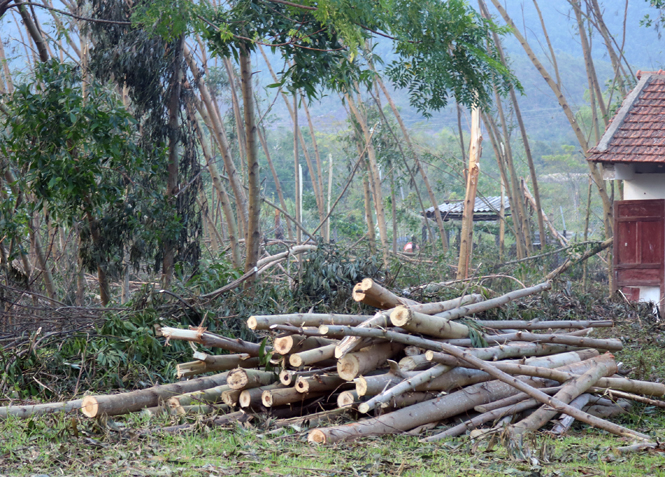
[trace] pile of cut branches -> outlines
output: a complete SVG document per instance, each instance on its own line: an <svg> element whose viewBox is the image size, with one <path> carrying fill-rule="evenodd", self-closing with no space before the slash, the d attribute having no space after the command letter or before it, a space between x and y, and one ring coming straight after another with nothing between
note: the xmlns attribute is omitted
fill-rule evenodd
<svg viewBox="0 0 665 477"><path fill-rule="evenodd" d="M260 344L213 334L203 328L187 329L163 327L160 331L167 341L181 340L233 353L217 355L194 351L194 360L177 366L179 382L121 394L89 396L64 403L0 408L0 415L25 416L60 410L81 412L88 417L109 416L137 412L168 412L172 414L215 413L212 425L247 420L253 415L270 416L277 427L308 423L310 442L326 444L368 436L434 429L444 423L447 428L426 438L427 442L460 435L489 423L507 427L507 435L517 442L525 432L543 428L558 415L562 415L551 432L564 434L575 419L622 436L649 442L651 437L606 420L626 411L632 401L663 405L651 397L665 395L665 384L632 380L622 376L611 352L623 349L621 340L591 338L593 328L614 326L611 320L569 320L555 321L483 320L476 317L487 311L550 289L550 281L488 299L478 294L468 294L444 302L422 303L399 297L371 279L365 279L353 288L353 300L378 309L374 315L322 314L312 313L252 316L246 321L249 328L268 335ZM343 414L356 418L350 422L326 428L325 424Z"/></svg>

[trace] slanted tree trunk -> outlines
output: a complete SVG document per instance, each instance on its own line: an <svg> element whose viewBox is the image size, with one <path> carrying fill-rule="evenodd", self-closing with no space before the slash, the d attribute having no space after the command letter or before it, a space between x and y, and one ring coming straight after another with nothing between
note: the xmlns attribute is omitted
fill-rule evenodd
<svg viewBox="0 0 665 477"><path fill-rule="evenodd" d="M239 268L241 265L241 261L237 237L236 226L230 199L222 182L215 162L212 157L209 149L202 132L201 127L192 105L188 103L187 105L190 119L195 128L208 169L212 179L213 186L218 195L218 199L221 204L222 210L226 219L229 243L234 267Z"/></svg>
<svg viewBox="0 0 665 477"><path fill-rule="evenodd" d="M203 118L209 129L216 143L221 154L224 165L235 199L238 218L238 227L240 236L246 228L248 210L247 209L247 199L241 182L230 154L230 149L222 121L217 113L216 106L199 69L190 50L185 44L184 51L184 55L188 65L195 79L195 82L201 95L201 98L206 107L202 109L197 101L197 109Z"/></svg>
<svg viewBox="0 0 665 477"><path fill-rule="evenodd" d="M363 175L362 184L363 182L364 204L365 215L368 231L368 239L370 250L370 252L372 255L376 253L376 236L374 228L374 222L372 213L371 202L371 195L370 188L367 176Z"/></svg>
<svg viewBox="0 0 665 477"><path fill-rule="evenodd" d="M366 117L360 109L360 104L357 105L355 101L350 94L346 94L346 99L353 114L361 128L366 143L368 143L367 152L369 168L368 172L371 190L373 194L374 207L376 212L377 222L384 261L387 266L388 258L387 254L388 246L387 229L386 224L382 190L379 169L374 148L371 142L371 137L368 125L366 121Z"/></svg>
<svg viewBox="0 0 665 477"><path fill-rule="evenodd" d="M441 238L442 244L442 249L445 253L448 249L447 237L444 230L443 219L439 210L437 201L427 175L416 153L405 125L399 112L380 76L377 73L376 80L387 99L393 113L399 124L410 152L421 174L431 202L434 209L434 213Z"/></svg>
<svg viewBox="0 0 665 477"><path fill-rule="evenodd" d="M517 28L515 24L501 4L499 0L491 0L493 4L509 27L525 51L532 63L550 87L558 101L572 128L584 153L588 151L588 144L585 136L565 96L561 90L560 85L555 82L537 57L529 44ZM603 205L603 219L605 226L606 238L612 237L613 233L613 217L612 202L606 190L604 182L596 164L591 162L587 161L592 177L598 189Z"/></svg>
<svg viewBox="0 0 665 477"><path fill-rule="evenodd" d="M246 136L246 131L244 126L244 122L236 89L236 76L231 62L229 58L225 58L223 59L229 82L229 88L231 93L232 107L234 115L236 132L240 156L241 167L241 171L243 178L248 171L246 169L247 165ZM245 104L244 98L242 103Z"/></svg>
<svg viewBox="0 0 665 477"><path fill-rule="evenodd" d="M260 171L256 143L257 129L254 112L254 98L252 90L252 81L251 62L249 53L243 43L240 50L241 79L244 110L244 128L246 135L246 154L247 160L249 205L248 224L246 236L246 251L245 274L255 268L259 257L260 241L260 226L259 222L261 205L260 190ZM245 283L245 288L249 287L256 280L256 275L252 275Z"/></svg>

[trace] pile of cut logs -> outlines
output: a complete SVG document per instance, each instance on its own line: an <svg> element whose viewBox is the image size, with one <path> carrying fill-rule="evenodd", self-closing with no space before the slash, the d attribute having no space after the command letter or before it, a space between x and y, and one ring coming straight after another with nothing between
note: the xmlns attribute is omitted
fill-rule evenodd
<svg viewBox="0 0 665 477"><path fill-rule="evenodd" d="M576 321L491 321L475 318L483 312L552 288L550 281L486 300L480 294L468 294L449 301L423 304L396 295L369 278L354 286L353 299L378 309L374 315L298 314L251 316L247 321L248 327L269 337L273 346L219 336L202 329L161 328L161 334L168 340L185 340L211 348L220 348L235 354L213 355L195 351L193 361L177 365L178 378L187 378L206 373L219 373L117 395L86 396L81 400L51 405L43 411L80 409L85 416L116 415L130 412L215 413L212 423L219 424L245 420L257 414L273 417L273 426L309 425L308 441L325 444L367 436L408 432L415 433L445 425L443 432L429 431L427 441L492 430L476 430L483 425L501 426L511 438L519 439L525 432L541 429L560 414L551 432L561 435L577 420L619 435L649 443L651 437L606 420L627 410L631 400L663 407L664 403L652 397L665 395L664 384L633 380L623 376L611 352L622 349L621 340L590 338L593 328L614 326L612 320ZM26 415L43 412L35 406L0 409L0 414ZM341 425L325 426L338 420L342 413L354 418Z"/></svg>

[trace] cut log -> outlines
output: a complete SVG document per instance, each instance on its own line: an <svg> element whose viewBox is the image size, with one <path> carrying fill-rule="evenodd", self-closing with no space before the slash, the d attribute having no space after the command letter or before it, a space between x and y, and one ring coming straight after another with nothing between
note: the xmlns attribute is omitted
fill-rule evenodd
<svg viewBox="0 0 665 477"><path fill-rule="evenodd" d="M429 360L425 354L418 354L420 355L407 356L399 361L399 367L402 372L421 370L427 369L433 366L433 363Z"/></svg>
<svg viewBox="0 0 665 477"><path fill-rule="evenodd" d="M284 389L285 387L281 384L271 384L273 385L263 386L251 389L246 389L241 392L238 399L238 402L241 408L248 408L253 406L257 406L262 404L262 395L264 391L268 391L276 389Z"/></svg>
<svg viewBox="0 0 665 477"><path fill-rule="evenodd" d="M469 328L465 325L439 317L425 314L417 312L408 307L403 306L399 306L391 313L390 318L393 326L401 327L410 332L427 335L440 338L465 338L469 336Z"/></svg>
<svg viewBox="0 0 665 477"><path fill-rule="evenodd" d="M173 409L179 412L182 407L194 404L210 404L217 403L222 401L222 393L230 389L229 385L223 385L188 393L170 398L166 402L169 408Z"/></svg>
<svg viewBox="0 0 665 477"><path fill-rule="evenodd" d="M467 352L478 359L489 361L510 358L515 358L535 356L547 356L572 351L583 351L575 347L567 345L551 344L542 344L523 342L518 342L508 345L503 345L494 347L469 349ZM427 358L434 362L444 361L449 362L451 357L443 353L433 352L430 350L426 352ZM445 343L439 343L439 347L450 346Z"/></svg>
<svg viewBox="0 0 665 477"><path fill-rule="evenodd" d="M299 377L296 382L295 387L296 390L301 393L320 392L327 391L340 390L342 391L354 386L352 383L349 383L337 375L320 375L316 374L310 377Z"/></svg>
<svg viewBox="0 0 665 477"><path fill-rule="evenodd" d="M274 351L281 355L285 355L318 348L332 344L337 344L337 342L333 340L321 337L306 336L300 335L292 335L274 339Z"/></svg>
<svg viewBox="0 0 665 477"><path fill-rule="evenodd" d="M421 355L426 351L421 348L414 346L407 346L404 350L404 352L407 357Z"/></svg>
<svg viewBox="0 0 665 477"><path fill-rule="evenodd" d="M0 418L5 418L9 416L20 418L25 418L47 414L62 412L66 413L75 412L82 408L83 400L72 400L72 401L52 403L32 405L16 406L8 406L0 407Z"/></svg>
<svg viewBox="0 0 665 477"><path fill-rule="evenodd" d="M493 410L505 407L508 407L530 398L526 393L519 393L512 396L474 407L474 410L480 413L486 413ZM561 386L540 388L541 391L549 395L553 395L561 389Z"/></svg>
<svg viewBox="0 0 665 477"><path fill-rule="evenodd" d="M401 376L404 380L364 403L360 404L358 408L361 413L365 413L410 390L423 391L447 391L472 384L491 380L491 376L478 370L469 373L462 367L451 369L451 366L439 364L434 367L419 373L405 373ZM596 357L584 361L564 366L558 369L565 371L581 370L583 372L599 363ZM551 370L544 368L537 368L542 370L542 375ZM552 365L559 364L555 361L550 361ZM499 362L495 364L503 364Z"/></svg>
<svg viewBox="0 0 665 477"><path fill-rule="evenodd" d="M358 396L375 396L393 387L401 382L403 378L392 373L386 373L382 374L369 376L360 376L354 380Z"/></svg>
<svg viewBox="0 0 665 477"><path fill-rule="evenodd" d="M332 314L304 313L300 314L264 315L259 315L251 316L247 321L247 326L253 330L269 330L271 325L285 324L289 324L300 327L305 326L318 326L322 324L333 324L340 325L355 326L371 318L374 315L354 315Z"/></svg>
<svg viewBox="0 0 665 477"><path fill-rule="evenodd" d="M322 347L289 355L289 363L292 367L297 368L310 365L321 362L334 357L336 346L336 344L332 344Z"/></svg>
<svg viewBox="0 0 665 477"><path fill-rule="evenodd" d="M633 394L627 392L619 391L615 389L592 388L592 391L601 393L610 397L613 399L618 398L622 398L662 408L665 408L665 402L658 400L651 399L646 397ZM656 383L647 383L650 384L658 384ZM613 377L608 379L614 379ZM649 393L643 393L646 394L651 394Z"/></svg>
<svg viewBox="0 0 665 477"><path fill-rule="evenodd" d="M381 406L381 412L389 412L429 400L434 399L438 396L438 393L426 392L409 392L395 397Z"/></svg>
<svg viewBox="0 0 665 477"><path fill-rule="evenodd" d="M241 390L246 388L251 384L257 384L251 387L256 387L271 384L277 380L276 373L257 370L251 370L239 368L228 373L227 383L232 390Z"/></svg>
<svg viewBox="0 0 665 477"><path fill-rule="evenodd" d="M548 281L535 286L514 291L493 299L474 304L467 305L463 306L437 314L438 316L447 320L452 320L501 306L517 299L547 290L551 288L551 282Z"/></svg>
<svg viewBox="0 0 665 477"><path fill-rule="evenodd" d="M552 342L556 342L556 340L549 341L546 337L549 336L544 334L534 335L539 337L539 339L521 339L524 333L518 330L517 332L492 335L488 335L484 334L483 337L489 346L508 343L514 341L523 341ZM457 346L472 347L473 345L472 340L468 338L464 339L445 339L443 341L449 344ZM565 336L587 336L593 329L591 328L573 331L569 333L565 333ZM551 336L561 336L561 334L557 334L555 335L548 335Z"/></svg>
<svg viewBox="0 0 665 477"><path fill-rule="evenodd" d="M572 407L558 399L551 397L544 393L518 379L507 374L485 361L480 360L470 353L447 344L441 343L442 347L444 351L460 359L468 361L472 365L505 383L512 385L520 391L524 392L543 403L548 405L558 411L572 416L588 424L618 435L648 440L651 438L646 435L618 425L595 417Z"/></svg>
<svg viewBox="0 0 665 477"><path fill-rule="evenodd" d="M221 398L225 405L230 406L228 407L234 408L239 405L239 399L241 394L243 390L259 387L256 383L255 385L240 389L230 389L226 390L222 393Z"/></svg>
<svg viewBox="0 0 665 477"><path fill-rule="evenodd" d="M506 416L510 416L538 406L540 402L534 399L525 399L505 407L501 407L479 415L471 419L450 428L440 433L429 437L422 440L422 442L434 442L446 438L459 436L488 422L501 419Z"/></svg>
<svg viewBox="0 0 665 477"><path fill-rule="evenodd" d="M554 435L562 435L568 432L570 428L575 420L573 417L567 415L563 415L559 421L557 421L555 425L550 432ZM571 406L581 410L587 405L592 397L592 395L588 393L584 393L574 399L570 403Z"/></svg>
<svg viewBox="0 0 665 477"><path fill-rule="evenodd" d="M501 363L521 364L526 365L547 368L554 368L581 361L592 358L599 355L598 350L580 350L578 351L572 351L543 356L534 356L527 358L509 360L509 359L501 361ZM457 366L468 366L468 363L446 354L428 351L425 355L427 359L435 363L448 365L452 367ZM485 358L482 353L478 353L481 360ZM496 359L503 359L497 355ZM493 356L489 359L495 359Z"/></svg>
<svg viewBox="0 0 665 477"><path fill-rule="evenodd" d="M612 327L615 323L611 320L587 320L553 321L530 321L508 320L475 320L479 326L492 329L510 329L533 330L561 329L572 328L576 328L580 329L587 328Z"/></svg>
<svg viewBox="0 0 665 477"><path fill-rule="evenodd" d="M344 391L340 393L337 399L337 404L339 408L349 407L353 405L358 402L358 394L356 390L352 391Z"/></svg>
<svg viewBox="0 0 665 477"><path fill-rule="evenodd" d="M381 309L389 309L400 305L409 304L415 305L419 303L409 299L398 297L394 294L380 285L370 278L365 278L353 288L352 298L357 302L361 302L370 306Z"/></svg>
<svg viewBox="0 0 665 477"><path fill-rule="evenodd" d="M265 390L262 395L262 402L264 406L270 408L295 403L299 403L325 395L325 393L300 393L294 388L282 388L284 389Z"/></svg>
<svg viewBox="0 0 665 477"><path fill-rule="evenodd" d="M493 381L486 383L476 384L463 390L420 403L383 415L336 427L313 429L308 436L308 442L327 444L374 435L394 434L409 430L431 422L435 422L455 416L471 409L475 406L513 395L518 392L512 385L498 381ZM536 379L526 379L526 382L542 386L543 382Z"/></svg>
<svg viewBox="0 0 665 477"><path fill-rule="evenodd" d="M166 385L158 385L146 389L113 395L86 396L82 401L82 413L87 417L93 418L99 415L105 415L112 416L140 410L144 408L157 406L161 402L175 396L226 384L227 373L219 374Z"/></svg>
<svg viewBox="0 0 665 477"><path fill-rule="evenodd" d="M361 375L378 368L388 360L403 350L404 346L397 343L384 343L371 346L358 352L349 354L338 360L337 369L339 376L343 379L350 381Z"/></svg>
<svg viewBox="0 0 665 477"><path fill-rule="evenodd" d="M547 343L562 344L584 348L593 348L601 350L616 351L623 349L623 345L619 339L598 339L582 337L578 337L560 334L537 334L525 332L518 332L516 335L516 341L525 341Z"/></svg>
<svg viewBox="0 0 665 477"><path fill-rule="evenodd" d="M259 366L259 357L252 357L248 354L211 355L204 353L198 352L193 354L196 361L181 363L176 366L177 378L184 378L208 372L216 372L230 370L237 367L248 368L254 368Z"/></svg>
<svg viewBox="0 0 665 477"><path fill-rule="evenodd" d="M188 330L166 327L161 327L160 332L167 340L183 340L198 343L208 347L224 349L236 353L245 353L251 356L259 356L260 344L248 342L240 339L233 339L206 332L204 328L200 328L192 330Z"/></svg>
<svg viewBox="0 0 665 477"><path fill-rule="evenodd" d="M467 304L476 303L482 301L482 295L478 294L464 296L456 299L440 302L427 304L411 305L413 310L421 313L430 314L441 312ZM348 336L340 342L335 352L335 357L340 358L352 351L358 350L362 339L357 336ZM389 309L383 312L380 312L356 327L362 328L385 327L389 325L388 320L393 309Z"/></svg>
<svg viewBox="0 0 665 477"><path fill-rule="evenodd" d="M610 354L606 354L597 358L594 358L597 362L596 366L590 369L580 376L566 382L560 391L555 394L553 398L549 398L550 401L558 400L567 405L574 399L585 392L591 387L595 385L599 378L613 375L617 370L617 366L613 356ZM516 424L509 427L508 432L512 438L517 438L529 430L533 431L538 429L544 425L558 413L556 409L553 410L545 405L529 416ZM571 409L579 410L572 406L568 406Z"/></svg>

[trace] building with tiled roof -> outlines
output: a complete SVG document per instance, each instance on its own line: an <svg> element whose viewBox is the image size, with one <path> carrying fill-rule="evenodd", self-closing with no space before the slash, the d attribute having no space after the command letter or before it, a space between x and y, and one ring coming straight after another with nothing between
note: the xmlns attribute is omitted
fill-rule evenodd
<svg viewBox="0 0 665 477"><path fill-rule="evenodd" d="M588 151L587 160L601 164L605 180L623 180L623 199L614 202L614 275L616 287L632 300L653 302L660 305L665 299L665 70L655 72L638 72L638 84L627 97L607 128L598 145Z"/></svg>

